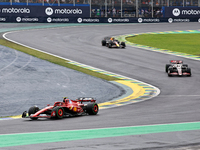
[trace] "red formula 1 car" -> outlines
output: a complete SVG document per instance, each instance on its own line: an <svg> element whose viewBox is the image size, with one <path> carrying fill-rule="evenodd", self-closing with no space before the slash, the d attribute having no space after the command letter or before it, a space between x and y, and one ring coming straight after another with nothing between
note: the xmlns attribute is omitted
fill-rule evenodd
<svg viewBox="0 0 200 150"><path fill-rule="evenodd" d="M25 110L22 115L22 118L30 118L33 120L35 120L39 118L56 118L60 119L64 117L76 116L81 115L87 115L87 114L91 115L95 115L97 114L99 109L98 104L97 104L95 99L93 98L88 97L83 97L79 98L76 100L67 99L67 97L64 97L63 102L55 102L53 106L47 105L47 107L40 109L36 106L31 107L28 112L28 114ZM85 102L90 102L86 104L84 104L82 103Z"/></svg>

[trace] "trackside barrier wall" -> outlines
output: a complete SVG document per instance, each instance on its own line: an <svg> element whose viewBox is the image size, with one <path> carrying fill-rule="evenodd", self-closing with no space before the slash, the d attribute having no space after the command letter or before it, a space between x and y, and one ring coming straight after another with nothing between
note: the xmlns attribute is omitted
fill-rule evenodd
<svg viewBox="0 0 200 150"><path fill-rule="evenodd" d="M30 17L19 15L21 16L15 17L17 16L0 16L0 23L6 22L15 23L111 23L109 24L116 23L154 23L167 22L171 23L176 22L200 22L200 19L198 18L189 18L191 19L185 18L158 18L160 19L152 18L88 18L90 17L85 18L79 17L80 18L74 17L73 18L67 17Z"/></svg>

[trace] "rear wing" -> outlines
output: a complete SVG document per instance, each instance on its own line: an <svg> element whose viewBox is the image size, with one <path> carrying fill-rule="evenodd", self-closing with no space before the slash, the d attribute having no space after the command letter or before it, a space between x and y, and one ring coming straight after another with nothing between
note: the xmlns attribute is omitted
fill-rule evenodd
<svg viewBox="0 0 200 150"><path fill-rule="evenodd" d="M180 60L170 60L170 63L175 64L182 64L184 62Z"/></svg>
<svg viewBox="0 0 200 150"><path fill-rule="evenodd" d="M96 99L92 97L80 97L76 100L79 101L82 103L83 102L96 102Z"/></svg>

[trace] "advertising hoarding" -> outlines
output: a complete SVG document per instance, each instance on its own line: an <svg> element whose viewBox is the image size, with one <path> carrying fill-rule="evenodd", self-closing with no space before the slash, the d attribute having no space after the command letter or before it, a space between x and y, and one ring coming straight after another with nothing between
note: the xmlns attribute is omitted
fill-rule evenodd
<svg viewBox="0 0 200 150"><path fill-rule="evenodd" d="M0 5L0 16L9 17L13 16L18 17L89 17L90 15L90 10L89 6L52 6L54 7L46 6L35 6L11 5Z"/></svg>
<svg viewBox="0 0 200 150"><path fill-rule="evenodd" d="M165 12L164 15L165 17L174 18L200 18L200 7L166 7L164 8Z"/></svg>

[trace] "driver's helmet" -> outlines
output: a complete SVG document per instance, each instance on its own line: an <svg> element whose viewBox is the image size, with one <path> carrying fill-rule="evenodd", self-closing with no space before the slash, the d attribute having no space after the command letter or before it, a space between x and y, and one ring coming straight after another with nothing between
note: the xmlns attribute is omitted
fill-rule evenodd
<svg viewBox="0 0 200 150"><path fill-rule="evenodd" d="M112 38L111 36L111 40L114 40L113 36Z"/></svg>
<svg viewBox="0 0 200 150"><path fill-rule="evenodd" d="M67 102L66 101L68 97L63 97L63 102Z"/></svg>

